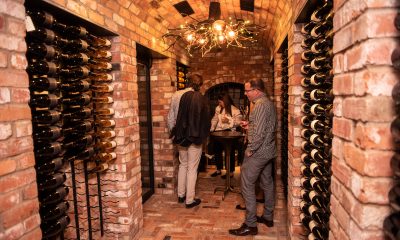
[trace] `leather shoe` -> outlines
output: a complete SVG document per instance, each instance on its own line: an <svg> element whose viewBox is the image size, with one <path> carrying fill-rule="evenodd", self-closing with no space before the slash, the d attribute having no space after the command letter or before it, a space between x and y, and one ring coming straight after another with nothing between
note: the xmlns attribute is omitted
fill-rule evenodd
<svg viewBox="0 0 400 240"><path fill-rule="evenodd" d="M214 177L218 176L216 175L221 175L221 171L216 171L209 176Z"/></svg>
<svg viewBox="0 0 400 240"><path fill-rule="evenodd" d="M180 197L178 195L178 203L184 203L186 199L186 196Z"/></svg>
<svg viewBox="0 0 400 240"><path fill-rule="evenodd" d="M261 216L257 216L257 221L258 223L262 223L266 225L268 227L273 227L274 225L274 224L273 220L268 220Z"/></svg>
<svg viewBox="0 0 400 240"><path fill-rule="evenodd" d="M194 201L192 203L188 204L186 204L186 208L192 208L199 205L201 203L201 199L194 199Z"/></svg>
<svg viewBox="0 0 400 240"><path fill-rule="evenodd" d="M230 234L238 236L256 235L258 234L258 230L257 227L250 227L243 223L240 228L236 229L230 229L229 232Z"/></svg>

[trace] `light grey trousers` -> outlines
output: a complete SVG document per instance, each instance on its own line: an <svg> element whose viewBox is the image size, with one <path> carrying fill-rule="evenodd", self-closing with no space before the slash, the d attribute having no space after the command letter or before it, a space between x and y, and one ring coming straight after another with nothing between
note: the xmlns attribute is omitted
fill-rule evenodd
<svg viewBox="0 0 400 240"><path fill-rule="evenodd" d="M242 195L244 199L246 208L246 217L245 222L247 226L253 227L257 227L257 220L256 216L257 212L256 199L255 186L258 179L260 176L260 187L263 191L265 200L264 205L264 212L262 216L267 220L273 220L273 213L275 200L274 195L274 184L272 174L272 170L274 158L272 159L268 159L249 157L245 157L241 167L241 189Z"/></svg>

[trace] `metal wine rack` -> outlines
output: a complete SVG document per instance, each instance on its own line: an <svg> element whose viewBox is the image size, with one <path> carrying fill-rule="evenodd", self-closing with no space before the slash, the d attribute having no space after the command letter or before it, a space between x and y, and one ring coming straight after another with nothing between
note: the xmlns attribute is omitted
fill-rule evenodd
<svg viewBox="0 0 400 240"><path fill-rule="evenodd" d="M189 83L187 77L188 71L188 67L178 62L176 63L177 75L177 90L181 90L186 88L189 87Z"/></svg>
<svg viewBox="0 0 400 240"><path fill-rule="evenodd" d="M116 142L112 140L115 136L112 104L113 100L112 96L113 88L111 84L113 77L111 73L111 42L107 39L94 35L81 26L75 24L71 25L42 10L47 8L38 8L27 6L28 23L27 36L28 49L27 54L29 65L27 69L30 79L31 101L35 157L39 192L39 196L55 195L61 186L68 190L66 196L46 205L44 197L39 197L41 212L43 239L96 239L104 235L104 223L106 219L103 214L102 198L107 197L107 191L101 191L104 186L107 190L107 181L101 180L101 173L107 171L114 171L109 168L109 163L115 160L116 156L115 152ZM55 209L60 202L72 202L64 206L60 216L51 218L48 209ZM42 172L43 166L56 160L63 166ZM58 180L53 181L57 187L50 186L44 191L42 185L56 175ZM42 137L44 130L51 128L57 133L52 137ZM50 77L53 84L36 86L40 80L46 82ZM47 118L52 120L42 120L47 112L51 111ZM50 94L51 99L46 101L41 98L47 99ZM68 205L74 208L68 210Z"/></svg>
<svg viewBox="0 0 400 240"><path fill-rule="evenodd" d="M301 157L302 163L301 169L302 175L301 181L302 187L301 193L302 201L300 205L301 211L300 219L308 233L308 239L318 239L323 240L329 238L330 194L331 157L332 125L332 105L333 101L332 90L332 22L333 17L332 6L332 1L323 1L323 5L316 9L312 14L309 22L305 24L301 31L304 36L302 43L303 51L301 56L303 63L301 70L304 77L301 83L304 90L302 94L303 103L301 108L304 115L302 118L302 130L301 134L303 138L302 147L303 153Z"/></svg>

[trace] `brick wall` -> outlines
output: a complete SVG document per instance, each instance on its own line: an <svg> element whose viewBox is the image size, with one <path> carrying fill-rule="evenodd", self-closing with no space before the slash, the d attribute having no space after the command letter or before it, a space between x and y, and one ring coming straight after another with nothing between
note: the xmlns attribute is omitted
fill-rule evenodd
<svg viewBox="0 0 400 240"><path fill-rule="evenodd" d="M211 87L221 83L232 82L243 83L247 80L260 78L264 80L268 94L272 95L273 82L272 67L269 63L269 53L267 49L259 47L255 47L246 49L236 48L232 48L224 49L216 53L210 53L202 57L199 55L195 55L191 58L189 71L198 73L203 76L204 82L202 89L204 92Z"/></svg>
<svg viewBox="0 0 400 240"><path fill-rule="evenodd" d="M334 26L335 34L333 47L334 55L334 79L333 90L335 95L334 110L333 132L335 136L333 141L332 178L331 217L330 224L331 230L330 239L383 239L382 225L384 218L389 214L388 193L392 184L391 172L389 164L390 159L393 154L393 145L390 132L390 124L394 116L393 103L391 97L392 88L397 81L398 76L391 67L390 55L393 50L398 44L397 38L398 33L394 26L394 20L398 9L392 7L399 4L392 1L365 1L361 5L359 1L351 0L347 1L334 1L334 9L336 13L334 19Z"/></svg>
<svg viewBox="0 0 400 240"><path fill-rule="evenodd" d="M39 206L35 171L34 167L33 142L31 136L32 130L30 109L27 104L29 100L28 76L25 70L27 63L25 56L26 46L24 39L25 35L25 12L22 1L5 0L0 2L0 239L41 239L41 232L39 227L40 221L38 210Z"/></svg>

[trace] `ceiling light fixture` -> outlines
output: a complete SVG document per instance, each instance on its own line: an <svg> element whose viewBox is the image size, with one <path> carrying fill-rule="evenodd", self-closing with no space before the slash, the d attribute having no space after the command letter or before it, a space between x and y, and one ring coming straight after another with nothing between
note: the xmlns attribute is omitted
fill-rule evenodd
<svg viewBox="0 0 400 240"><path fill-rule="evenodd" d="M169 29L167 33L162 36L164 43L168 37L169 38L173 39L167 50L174 46L178 40L183 39L186 45L187 52L192 56L192 54L195 50L199 50L203 56L210 52L213 48L232 47L246 48L257 41L256 37L264 28L247 20L239 19L234 20L230 18L228 21L220 19L221 11L219 2L210 2L209 14L209 18L203 21L199 21L194 18L187 15L189 17L194 20L194 23L187 23L180 26L179 28Z"/></svg>

